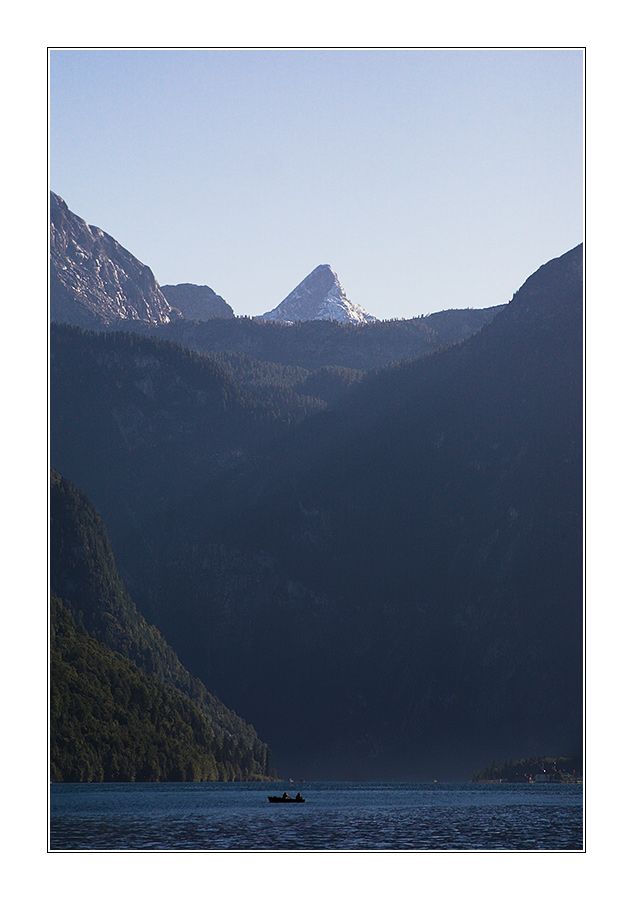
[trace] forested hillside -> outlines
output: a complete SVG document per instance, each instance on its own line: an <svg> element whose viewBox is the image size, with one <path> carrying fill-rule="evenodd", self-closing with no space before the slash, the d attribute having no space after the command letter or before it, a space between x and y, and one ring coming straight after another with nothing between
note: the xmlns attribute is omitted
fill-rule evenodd
<svg viewBox="0 0 633 900"><path fill-rule="evenodd" d="M230 781L261 777L261 768L225 735L216 733L208 719L195 703L177 691L169 688L156 676L147 673L103 643L91 638L83 628L77 629L71 614L57 597L51 599L50 692L50 741L51 781L75 782L180 781Z"/></svg>
<svg viewBox="0 0 633 900"><path fill-rule="evenodd" d="M246 723L190 675L156 627L149 625L133 603L120 577L102 521L90 501L56 472L51 473L50 573L52 600L51 737L51 762L54 780L118 780L151 780L185 780L210 780L233 780L272 775L270 752ZM95 677L102 668L103 680ZM60 604L70 613L64 616ZM157 753L149 752L153 743Z"/></svg>
<svg viewBox="0 0 633 900"><path fill-rule="evenodd" d="M450 310L415 319L371 322L360 325L330 321L307 321L290 324L245 317L230 319L215 318L205 322L175 321L165 325L152 326L132 321L125 323L125 328L173 341L196 351L213 353L230 351L268 362L305 368L311 371L325 366L344 367L365 371L399 361L415 358L450 343L463 340L490 322L503 307L493 307L486 309Z"/></svg>

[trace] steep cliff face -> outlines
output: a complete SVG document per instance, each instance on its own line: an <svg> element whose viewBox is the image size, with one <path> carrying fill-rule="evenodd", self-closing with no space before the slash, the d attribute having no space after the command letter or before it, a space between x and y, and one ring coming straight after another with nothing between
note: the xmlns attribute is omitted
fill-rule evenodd
<svg viewBox="0 0 633 900"><path fill-rule="evenodd" d="M50 197L50 312L51 320L93 329L104 329L117 326L126 321L137 321L157 325L166 323L179 315L173 313L150 268L142 263L110 236L97 227L89 225L72 212L62 198L51 192Z"/></svg>
<svg viewBox="0 0 633 900"><path fill-rule="evenodd" d="M182 314L185 319L204 321L217 317L226 318L234 318L234 311L225 300L208 286L185 283L161 286L161 290L171 306L177 308Z"/></svg>
<svg viewBox="0 0 633 900"><path fill-rule="evenodd" d="M329 265L321 265L316 268L273 310L264 314L262 318L270 320L291 322L317 320L331 320L346 323L360 324L375 321L374 317L368 314L362 307L349 301L336 274Z"/></svg>

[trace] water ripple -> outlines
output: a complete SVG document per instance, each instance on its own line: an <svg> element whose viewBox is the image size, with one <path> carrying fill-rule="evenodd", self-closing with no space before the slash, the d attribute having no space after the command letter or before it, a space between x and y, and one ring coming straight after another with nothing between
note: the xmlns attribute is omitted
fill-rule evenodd
<svg viewBox="0 0 633 900"><path fill-rule="evenodd" d="M264 792L248 786L175 786L113 785L65 786L55 786L51 799L50 850L276 850L580 850L583 845L582 793L567 786L539 792L521 785L521 791L509 791L437 790L422 786L393 786L376 791L366 786L315 786L311 794L307 785L308 802L299 806L269 806Z"/></svg>

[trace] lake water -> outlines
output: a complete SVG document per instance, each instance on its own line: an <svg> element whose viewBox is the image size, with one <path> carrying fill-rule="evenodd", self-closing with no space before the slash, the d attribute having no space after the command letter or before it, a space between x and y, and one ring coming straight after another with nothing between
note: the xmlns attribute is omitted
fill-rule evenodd
<svg viewBox="0 0 633 900"><path fill-rule="evenodd" d="M583 798L581 785L323 783L279 784L60 784L50 785L50 850L219 851L241 850L294 851L521 850L583 850ZM298 789L306 799L305 804L270 804L268 794L280 794L285 790L294 795Z"/></svg>

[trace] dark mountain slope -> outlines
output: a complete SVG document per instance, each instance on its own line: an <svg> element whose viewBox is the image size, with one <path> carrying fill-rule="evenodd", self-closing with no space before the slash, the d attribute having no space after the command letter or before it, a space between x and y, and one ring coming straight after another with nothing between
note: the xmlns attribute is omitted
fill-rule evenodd
<svg viewBox="0 0 633 900"><path fill-rule="evenodd" d="M186 584L187 616L176 621L165 606L163 628L177 632L177 645L244 710L280 749L281 764L322 777L422 777L465 775L481 760L530 754L578 752L582 730L582 248L577 248L533 274L506 309L468 342L370 376L336 410L307 419L265 467L219 530L198 531L197 551L175 545L160 574L174 599ZM259 673L257 691L250 689L255 671Z"/></svg>
<svg viewBox="0 0 633 900"><path fill-rule="evenodd" d="M258 397L241 387L218 363L169 342L118 332L93 333L54 324L51 329L51 465L64 473L93 499L103 515L120 561L128 554L146 552L151 529L149 525L177 501L185 502L215 478L226 479L226 474L307 412L324 407L321 401L286 390L273 391L274 397Z"/></svg>
<svg viewBox="0 0 633 900"><path fill-rule="evenodd" d="M127 658L133 664L124 670L129 674L137 667L150 675L159 686L149 691L158 703L167 697L171 706L176 702L182 716L202 719L206 760L201 747L192 755L202 780L239 779L270 774L270 754L253 729L209 692L201 681L193 678L157 629L147 623L132 601L119 575L104 527L92 504L69 481L52 471L50 495L50 573L51 591L72 614L72 622L64 618L53 603L52 625L58 637L60 627L70 639L76 622L101 644ZM53 667L52 676L53 694L71 690L66 672L64 687L55 680L63 676ZM52 761L68 781L68 760L72 758L71 748L66 748L64 766L52 752ZM108 755L107 741L100 747L94 738L92 750L102 762ZM149 780L164 780L168 766L166 762L162 768L147 774ZM141 780L144 757L133 762L134 780ZM89 659L98 649L84 642L82 653ZM137 674L131 679L152 686L144 676ZM107 721L98 726L103 738L108 732ZM54 746L62 739L53 727ZM85 698L74 697L73 704L87 703ZM178 754L171 750L172 765L176 765ZM135 740L128 734L127 743L136 745ZM72 726L76 730L82 728L79 720ZM141 712L144 717L150 714L148 709ZM76 671L72 677L76 681L79 676ZM116 664L108 661L110 670ZM84 692L75 685L74 691ZM99 653L108 656L103 648Z"/></svg>
<svg viewBox="0 0 633 900"><path fill-rule="evenodd" d="M399 511L421 500L411 487L425 485L425 506L435 495L442 505L455 487L463 497L471 490L509 491L507 485L521 478L534 489L545 478L546 467L561 468L544 486L560 493L569 480L567 474L577 477L582 445L582 250L578 248L546 266L528 280L509 307L486 328L464 344L369 376L340 409L304 423L294 442L286 445L286 457L277 468L285 472L285 481L276 490L286 498L299 488L309 502L326 491L334 506L360 484L368 499L384 493ZM372 517L362 519L364 527L383 526ZM340 534L349 534L348 525L341 523ZM266 506L283 507L266 497ZM534 468L525 471L532 456Z"/></svg>
<svg viewBox="0 0 633 900"><path fill-rule="evenodd" d="M214 319L204 322L175 321L163 326L151 327L138 323L126 323L125 327L177 342L198 352L213 353L228 351L287 366L298 366L312 371L324 367L344 367L366 371L398 361L414 358L471 335L493 319L502 307L493 307L485 310L450 310L440 314L408 320L365 323L361 325L331 321L313 321L297 322L293 325L243 317L232 319Z"/></svg>

